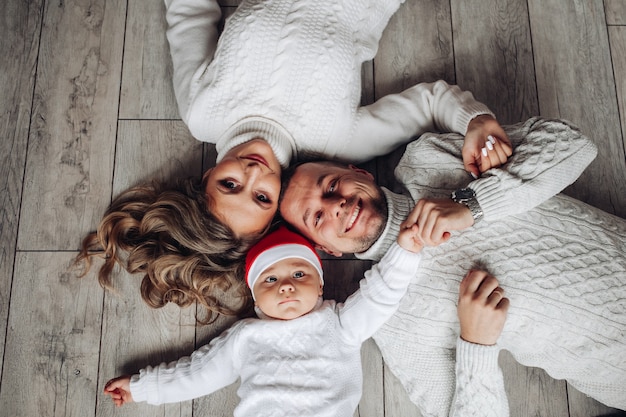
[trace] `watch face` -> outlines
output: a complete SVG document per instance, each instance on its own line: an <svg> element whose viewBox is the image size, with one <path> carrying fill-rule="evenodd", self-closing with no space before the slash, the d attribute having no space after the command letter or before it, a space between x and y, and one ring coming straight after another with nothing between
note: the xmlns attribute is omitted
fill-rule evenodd
<svg viewBox="0 0 626 417"><path fill-rule="evenodd" d="M458 200L464 200L475 197L475 193L472 189L466 188L455 191L455 199Z"/></svg>

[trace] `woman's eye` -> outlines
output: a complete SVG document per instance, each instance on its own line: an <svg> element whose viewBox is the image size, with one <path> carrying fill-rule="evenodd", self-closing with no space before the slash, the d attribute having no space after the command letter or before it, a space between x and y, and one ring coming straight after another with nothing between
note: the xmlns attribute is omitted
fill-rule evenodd
<svg viewBox="0 0 626 417"><path fill-rule="evenodd" d="M300 271L298 271L293 274L294 279L295 278L301 278L305 276L304 272Z"/></svg>
<svg viewBox="0 0 626 417"><path fill-rule="evenodd" d="M220 181L220 183L222 186L230 190L233 190L237 188L237 184L235 181L229 180L224 180Z"/></svg>
<svg viewBox="0 0 626 417"><path fill-rule="evenodd" d="M258 194L257 195L257 199L262 202L265 203L270 203L270 200L268 196L264 194L260 193Z"/></svg>
<svg viewBox="0 0 626 417"><path fill-rule="evenodd" d="M273 276L269 276L265 278L264 282L269 283L273 283L277 281L277 278Z"/></svg>

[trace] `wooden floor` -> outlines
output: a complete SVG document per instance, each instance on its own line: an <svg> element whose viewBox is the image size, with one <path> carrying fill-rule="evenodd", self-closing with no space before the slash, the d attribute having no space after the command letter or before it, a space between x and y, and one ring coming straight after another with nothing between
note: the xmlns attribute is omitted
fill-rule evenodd
<svg viewBox="0 0 626 417"><path fill-rule="evenodd" d="M164 34L163 0L3 0L0 5L0 89L0 217L0 416L228 416L237 402L234 386L195 401L158 408L134 404L117 411L101 393L104 382L117 374L131 372L146 364L175 359L207 341L229 323L225 319L211 327L195 327L192 309L182 310L171 306L156 312L147 308L139 298L139 278L120 274L117 295L102 292L92 273L80 281L69 267L83 235L94 228L114 194L143 179L202 174L206 161L214 160L213 148L193 140L179 119L170 83L171 66ZM622 0L407 0L386 30L376 59L364 67L364 103L419 82L442 78L472 92L495 111L502 123L516 122L535 115L567 118L575 123L599 145L599 157L567 193L626 219L626 2ZM624 415L585 397L563 381L555 381L540 370L520 367L504 352L502 358L512 416L574 417ZM385 366L373 342L364 345L365 393L356 415L400 417L421 415ZM327 296L344 297L369 263L347 259L327 261L325 266L348 276L349 287L327 284ZM390 168L398 153L367 164L385 185L391 185ZM228 14L237 2L224 5Z"/></svg>

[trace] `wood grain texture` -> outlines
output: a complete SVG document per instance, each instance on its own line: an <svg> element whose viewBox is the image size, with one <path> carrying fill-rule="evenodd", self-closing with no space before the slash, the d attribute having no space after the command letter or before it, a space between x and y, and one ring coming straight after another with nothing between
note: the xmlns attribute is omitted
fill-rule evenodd
<svg viewBox="0 0 626 417"><path fill-rule="evenodd" d="M172 84L172 66L166 36L165 5L162 0L152 0L148 1L129 1L126 26L126 38L124 44L124 59L120 103L120 119L180 119Z"/></svg>
<svg viewBox="0 0 626 417"><path fill-rule="evenodd" d="M540 112L543 116L565 118L573 122L598 145L598 156L574 185L567 190L568 194L611 213L626 217L626 182L622 180L626 171L626 160L620 127L620 123L603 6L600 0L574 0L567 2L556 0L530 0L529 5L537 79Z"/></svg>
<svg viewBox="0 0 626 417"><path fill-rule="evenodd" d="M19 215L23 183L23 176L28 139L28 130L30 121L42 16L42 2L38 1L26 2L14 0L8 0L0 3L0 15L5 17L0 25L0 54L2 61L0 75L0 136L0 229L0 324L7 322L18 229ZM6 325L0 327L0 370L4 356Z"/></svg>
<svg viewBox="0 0 626 417"><path fill-rule="evenodd" d="M489 0L478 2L468 2L460 0L453 0L451 7L452 14L456 77L459 85L465 90L471 91L477 99L486 104L493 110L501 124L517 123L538 114L538 107L527 4L525 0Z"/></svg>
<svg viewBox="0 0 626 417"><path fill-rule="evenodd" d="M109 202L117 121L121 54L126 4L124 0L106 0L93 5L87 0L70 0L60 4L46 3L38 65L24 186L18 247L24 250L76 249L82 235L91 230Z"/></svg>
<svg viewBox="0 0 626 417"><path fill-rule="evenodd" d="M606 15L606 21L608 25L626 25L626 3L622 0L604 0L605 11Z"/></svg>
<svg viewBox="0 0 626 417"><path fill-rule="evenodd" d="M95 280L80 280L70 271L73 253L28 252L17 254L11 306L6 343L6 356L0 394L0 409L3 416L21 417L40 416L93 416L98 392L97 385L103 293Z"/></svg>

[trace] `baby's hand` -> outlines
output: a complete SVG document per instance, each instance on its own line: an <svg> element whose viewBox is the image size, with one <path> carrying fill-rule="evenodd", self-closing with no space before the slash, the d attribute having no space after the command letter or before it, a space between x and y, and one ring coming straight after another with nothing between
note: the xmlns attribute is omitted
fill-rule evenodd
<svg viewBox="0 0 626 417"><path fill-rule="evenodd" d="M460 283L458 309L461 331L461 338L468 342L484 345L495 345L503 329L510 301L504 297L504 291L499 285L497 279L486 272L473 270L468 273Z"/></svg>
<svg viewBox="0 0 626 417"><path fill-rule="evenodd" d="M106 395L110 395L116 406L120 406L124 404L133 402L132 396L130 392L130 375L125 375L113 379L107 382L104 388L104 392Z"/></svg>
<svg viewBox="0 0 626 417"><path fill-rule="evenodd" d="M414 253L418 253L424 248L424 244L420 236L418 224L407 225L403 222L400 226L400 231L397 240L399 245L404 249Z"/></svg>

